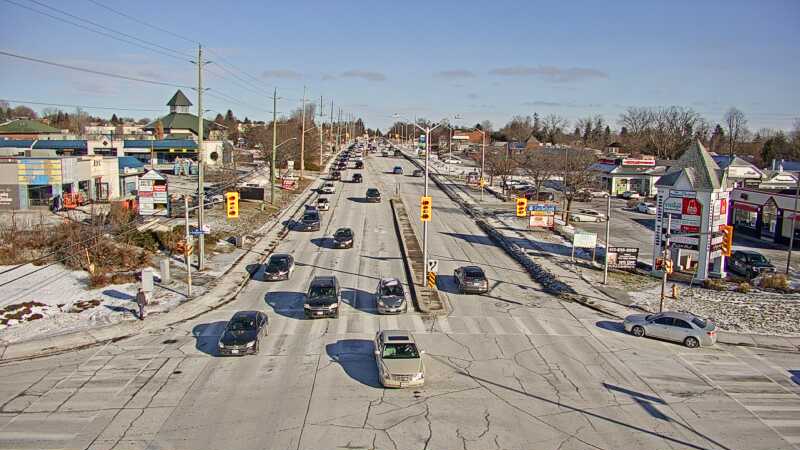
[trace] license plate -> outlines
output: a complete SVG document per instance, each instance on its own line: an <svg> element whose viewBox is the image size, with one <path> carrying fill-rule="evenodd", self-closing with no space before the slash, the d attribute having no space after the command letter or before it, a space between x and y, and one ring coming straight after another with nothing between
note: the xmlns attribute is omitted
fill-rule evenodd
<svg viewBox="0 0 800 450"><path fill-rule="evenodd" d="M235 349L230 351L232 352L230 353L234 354L238 354L239 352L240 351Z"/></svg>
<svg viewBox="0 0 800 450"><path fill-rule="evenodd" d="M317 315L321 315L324 313L321 311L315 311L314 314Z"/></svg>
<svg viewBox="0 0 800 450"><path fill-rule="evenodd" d="M408 383L404 382L400 382L400 388L404 388L404 387L408 386Z"/></svg>

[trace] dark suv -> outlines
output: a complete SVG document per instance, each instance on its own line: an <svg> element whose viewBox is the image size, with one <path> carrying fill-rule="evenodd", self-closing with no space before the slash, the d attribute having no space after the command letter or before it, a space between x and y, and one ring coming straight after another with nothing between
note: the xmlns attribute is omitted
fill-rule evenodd
<svg viewBox="0 0 800 450"><path fill-rule="evenodd" d="M361 183L363 182L363 178L361 174L357 173L352 176L352 182L355 183Z"/></svg>
<svg viewBox="0 0 800 450"><path fill-rule="evenodd" d="M729 270L749 278L754 278L764 273L774 273L776 270L774 266L768 259L758 252L753 251L735 250L732 254L728 261Z"/></svg>
<svg viewBox="0 0 800 450"><path fill-rule="evenodd" d="M378 189L376 188L369 188L366 192L366 201L369 202L375 202L380 203L381 201L381 195Z"/></svg>
<svg viewBox="0 0 800 450"><path fill-rule="evenodd" d="M488 281L482 269L477 266L463 266L465 267L460 267L454 271L454 276L461 292L464 293L484 293L488 292Z"/></svg>
<svg viewBox="0 0 800 450"><path fill-rule="evenodd" d="M310 283L304 302L304 313L306 318L327 317L338 318L341 301L341 294L338 279L334 276L316 276Z"/></svg>
<svg viewBox="0 0 800 450"><path fill-rule="evenodd" d="M318 210L314 209L308 209L304 214L301 220L300 225L300 230L311 231L319 231L321 228L321 220L320 215Z"/></svg>
<svg viewBox="0 0 800 450"><path fill-rule="evenodd" d="M354 235L351 229L346 227L337 229L333 236L334 244L334 248L352 248L354 241Z"/></svg>

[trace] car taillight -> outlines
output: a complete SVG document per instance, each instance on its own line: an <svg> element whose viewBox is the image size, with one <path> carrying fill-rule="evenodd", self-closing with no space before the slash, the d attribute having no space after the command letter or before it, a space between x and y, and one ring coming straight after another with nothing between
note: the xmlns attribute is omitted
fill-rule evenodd
<svg viewBox="0 0 800 450"><path fill-rule="evenodd" d="M714 331L709 331L708 330L707 335L711 337L715 336L716 332Z"/></svg>

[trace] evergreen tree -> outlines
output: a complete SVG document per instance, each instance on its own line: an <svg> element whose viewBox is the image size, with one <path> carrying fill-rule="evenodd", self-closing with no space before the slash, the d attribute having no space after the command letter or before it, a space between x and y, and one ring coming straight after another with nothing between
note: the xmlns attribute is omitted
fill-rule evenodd
<svg viewBox="0 0 800 450"><path fill-rule="evenodd" d="M115 113L111 116L110 123L113 125L117 125L119 124L119 120Z"/></svg>

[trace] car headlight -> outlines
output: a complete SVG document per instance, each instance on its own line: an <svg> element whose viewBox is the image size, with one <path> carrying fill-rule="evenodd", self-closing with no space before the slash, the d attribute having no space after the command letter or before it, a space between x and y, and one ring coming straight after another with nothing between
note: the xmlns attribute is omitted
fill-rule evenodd
<svg viewBox="0 0 800 450"><path fill-rule="evenodd" d="M425 373L421 372L416 374L412 377L412 380L416 381L420 380L424 378L424 374Z"/></svg>
<svg viewBox="0 0 800 450"><path fill-rule="evenodd" d="M247 348L251 348L255 345L255 341L250 341L252 342L248 342L246 345Z"/></svg>
<svg viewBox="0 0 800 450"><path fill-rule="evenodd" d="M385 306L384 300L379 298L377 301L377 305L378 304L381 306Z"/></svg>
<svg viewBox="0 0 800 450"><path fill-rule="evenodd" d="M330 305L330 309L334 309L338 308L338 303L335 303Z"/></svg>
<svg viewBox="0 0 800 450"><path fill-rule="evenodd" d="M225 347L223 343L221 342L223 341L219 341L218 343L218 347L220 348L224 348Z"/></svg>
<svg viewBox="0 0 800 450"><path fill-rule="evenodd" d="M304 309L310 309L310 306L306 304L303 305Z"/></svg>

